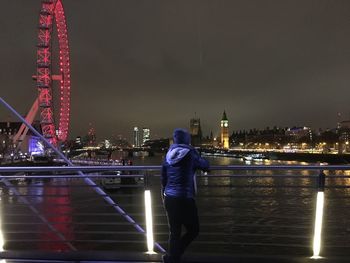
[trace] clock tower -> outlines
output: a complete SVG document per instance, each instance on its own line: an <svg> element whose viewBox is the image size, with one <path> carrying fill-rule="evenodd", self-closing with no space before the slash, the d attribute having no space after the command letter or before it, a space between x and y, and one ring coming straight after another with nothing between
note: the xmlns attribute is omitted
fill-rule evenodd
<svg viewBox="0 0 350 263"><path fill-rule="evenodd" d="M221 122L221 147L228 149L229 147L229 128L228 121L225 110L223 113L223 116Z"/></svg>

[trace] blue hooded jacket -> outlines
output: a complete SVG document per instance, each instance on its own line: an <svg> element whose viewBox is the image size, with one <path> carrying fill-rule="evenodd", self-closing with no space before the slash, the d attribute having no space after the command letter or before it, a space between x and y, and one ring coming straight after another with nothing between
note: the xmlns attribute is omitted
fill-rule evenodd
<svg viewBox="0 0 350 263"><path fill-rule="evenodd" d="M190 145L190 134L186 130L180 129L176 129L174 132L174 144L169 148L162 166L162 190L164 195L172 197L176 197L193 198L195 195L195 186L194 177L196 169L209 170L209 162L200 156L198 152L194 147Z"/></svg>

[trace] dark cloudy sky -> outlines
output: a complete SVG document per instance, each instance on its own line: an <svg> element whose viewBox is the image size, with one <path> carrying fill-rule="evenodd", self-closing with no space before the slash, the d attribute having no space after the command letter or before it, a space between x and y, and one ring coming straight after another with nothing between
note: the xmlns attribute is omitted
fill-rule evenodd
<svg viewBox="0 0 350 263"><path fill-rule="evenodd" d="M99 138L108 137L114 134L131 134L133 125L151 128L153 136L169 136L174 127L189 127L189 120L196 113L200 117L204 133L219 132L218 124L225 108L230 122L230 130L284 126L304 125L316 128L335 127L338 120L337 113L341 112L344 119L350 119L350 1L345 0L163 0L63 0L68 22L71 52L72 82L71 137L86 133L90 122L95 126ZM1 0L0 17L1 38L0 45L0 95L23 114L29 109L37 93L31 75L35 72L36 38L40 0ZM7 119L8 114L0 109L1 120Z"/></svg>

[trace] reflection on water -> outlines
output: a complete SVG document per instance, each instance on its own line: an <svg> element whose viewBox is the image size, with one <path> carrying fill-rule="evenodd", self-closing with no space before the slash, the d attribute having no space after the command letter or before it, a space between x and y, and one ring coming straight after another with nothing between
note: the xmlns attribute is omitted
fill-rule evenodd
<svg viewBox="0 0 350 263"><path fill-rule="evenodd" d="M71 224L72 218L72 208L70 200L70 187L65 187L70 181L63 179L54 179L48 184L42 185L38 188L37 192L46 197L41 201L41 210L43 215L54 227L54 231L46 225L42 225L41 231L42 235L41 239L45 240L49 240L49 242L42 242L40 248L44 250L57 251L67 251L72 249L67 245L67 241L74 240L74 237ZM35 201L39 201L36 198Z"/></svg>

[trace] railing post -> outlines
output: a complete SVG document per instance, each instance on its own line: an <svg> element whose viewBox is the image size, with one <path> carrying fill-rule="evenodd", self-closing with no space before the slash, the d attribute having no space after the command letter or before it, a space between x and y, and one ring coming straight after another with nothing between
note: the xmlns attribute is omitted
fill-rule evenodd
<svg viewBox="0 0 350 263"><path fill-rule="evenodd" d="M313 249L313 254L312 258L316 259L321 257L320 256L321 245L322 223L323 219L324 201L325 178L325 173L321 169L317 180L317 192L316 211L314 227Z"/></svg>
<svg viewBox="0 0 350 263"><path fill-rule="evenodd" d="M324 170L320 170L320 171L317 182L318 182L317 188L318 186L318 191L324 191L325 187L325 177L326 177L324 172L322 171Z"/></svg>

